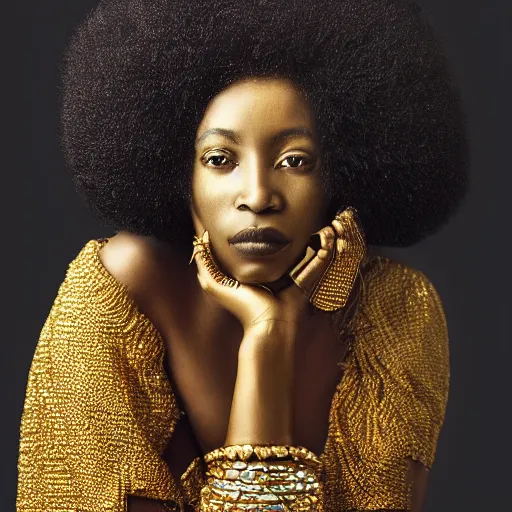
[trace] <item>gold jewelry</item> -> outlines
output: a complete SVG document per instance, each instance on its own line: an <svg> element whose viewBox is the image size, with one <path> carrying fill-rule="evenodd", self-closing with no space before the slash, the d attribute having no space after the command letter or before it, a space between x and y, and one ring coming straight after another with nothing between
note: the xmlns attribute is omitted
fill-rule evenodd
<svg viewBox="0 0 512 512"><path fill-rule="evenodd" d="M240 282L227 276L220 271L212 258L208 231L205 230L201 238L194 236L193 246L194 247L191 259L189 265L191 264L197 254L199 254L202 261L209 272L216 282L224 286L239 288Z"/></svg>
<svg viewBox="0 0 512 512"><path fill-rule="evenodd" d="M206 475L208 484L202 488L200 511L213 512L228 510L237 511L251 510L256 511L321 511L323 506L321 495L323 491L323 469L319 458L314 453L303 447L270 445L233 445L214 450L203 457L207 465Z"/></svg>
<svg viewBox="0 0 512 512"><path fill-rule="evenodd" d="M246 444L242 445L231 445L222 447L215 449L204 455L205 462L208 463L218 459L235 461L236 460L247 461L251 460L284 459L291 459L297 461L311 461L312 464L316 465L320 464L320 460L317 455L306 448L289 445L281 445L263 444L255 445Z"/></svg>
<svg viewBox="0 0 512 512"><path fill-rule="evenodd" d="M205 230L202 237L194 236L193 246L194 246L193 252L189 264L191 264L197 254L200 254L200 256L207 269L215 280L215 281L224 286L232 287L236 289L240 286L240 282L233 278L231 278L222 273L215 263L212 257L209 238L209 233ZM255 284L254 286L261 288L274 295L272 289L262 284Z"/></svg>
<svg viewBox="0 0 512 512"><path fill-rule="evenodd" d="M335 311L345 306L358 274L361 263L366 253L366 245L363 232L359 225L355 208L349 207L336 213L335 219L341 223L343 230L343 235L335 239L333 255L331 262L309 297L310 302L316 307L324 311Z"/></svg>
<svg viewBox="0 0 512 512"><path fill-rule="evenodd" d="M335 242L330 263L323 275L312 290L305 289L300 274L314 256L320 247L319 235L315 234L311 237L311 241L306 250L305 256L287 275L275 282L279 284L277 291L287 286L289 282L293 282L305 292L311 304L322 311L334 311L343 308L347 302L357 276L362 261L366 253L366 246L363 232L359 225L355 208L349 207L336 213L335 219L342 224L343 235L335 238ZM236 288L240 287L240 282L223 274L216 265L212 257L208 230L200 237L195 236L193 243L194 249L189 263L190 265L198 253L214 280L224 286ZM255 284L259 287L274 295L272 288L263 284Z"/></svg>

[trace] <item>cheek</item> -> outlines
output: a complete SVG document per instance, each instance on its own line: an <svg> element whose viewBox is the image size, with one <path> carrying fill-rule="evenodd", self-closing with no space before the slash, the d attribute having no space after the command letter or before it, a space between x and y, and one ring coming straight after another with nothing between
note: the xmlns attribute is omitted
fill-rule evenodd
<svg viewBox="0 0 512 512"><path fill-rule="evenodd" d="M327 203L323 191L316 182L310 182L306 186L296 187L290 186L288 189L288 203L292 208L294 217L303 219L304 226L312 226L316 228L318 224L323 224L318 229L325 223L325 215L327 207Z"/></svg>
<svg viewBox="0 0 512 512"><path fill-rule="evenodd" d="M219 180L211 179L203 174L198 174L193 182L192 193L193 203L196 214L204 225L205 229L211 230L215 228L218 219L222 217L225 213L227 202L227 193L220 185Z"/></svg>

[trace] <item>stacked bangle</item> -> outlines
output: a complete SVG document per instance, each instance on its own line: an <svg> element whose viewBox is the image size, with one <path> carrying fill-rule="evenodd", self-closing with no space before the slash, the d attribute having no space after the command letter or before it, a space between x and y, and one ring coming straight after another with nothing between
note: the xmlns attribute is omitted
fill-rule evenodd
<svg viewBox="0 0 512 512"><path fill-rule="evenodd" d="M205 455L207 484L201 489L201 512L240 511L298 511L319 512L323 511L323 501L321 497L323 491L322 478L322 467L319 459L314 453L302 447L266 445L234 445L217 449Z"/></svg>

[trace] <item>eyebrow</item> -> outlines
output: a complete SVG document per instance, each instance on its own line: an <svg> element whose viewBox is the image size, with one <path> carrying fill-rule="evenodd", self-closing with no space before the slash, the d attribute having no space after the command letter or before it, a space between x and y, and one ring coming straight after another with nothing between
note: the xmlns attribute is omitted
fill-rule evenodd
<svg viewBox="0 0 512 512"><path fill-rule="evenodd" d="M271 142L275 144L276 143L289 138L300 136L305 136L313 139L314 137L313 133L307 127L297 127L283 130L279 132L271 137ZM196 145L211 135L220 135L230 140L236 144L241 144L241 138L235 131L222 128L212 128L202 133L196 140Z"/></svg>

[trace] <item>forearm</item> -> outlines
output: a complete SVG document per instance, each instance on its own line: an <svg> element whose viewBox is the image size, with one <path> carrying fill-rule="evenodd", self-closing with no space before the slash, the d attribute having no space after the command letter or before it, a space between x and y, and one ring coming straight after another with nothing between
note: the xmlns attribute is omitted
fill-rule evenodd
<svg viewBox="0 0 512 512"><path fill-rule="evenodd" d="M265 325L265 330L246 332L240 348L237 376L225 446L205 455L207 482L201 492L201 511L220 511L228 509L227 504L239 510L247 510L255 505L266 510L307 510L312 512L323 509L323 489L321 479L321 461L306 448L294 446L292 437L293 427L293 404L295 345L296 336L287 329L287 324L276 323Z"/></svg>
<svg viewBox="0 0 512 512"><path fill-rule="evenodd" d="M294 359L295 353L294 333L279 324L265 325L265 328L253 330L245 334L239 353L238 369L225 445L244 444L263 444L267 443L280 445L292 444L293 422Z"/></svg>

